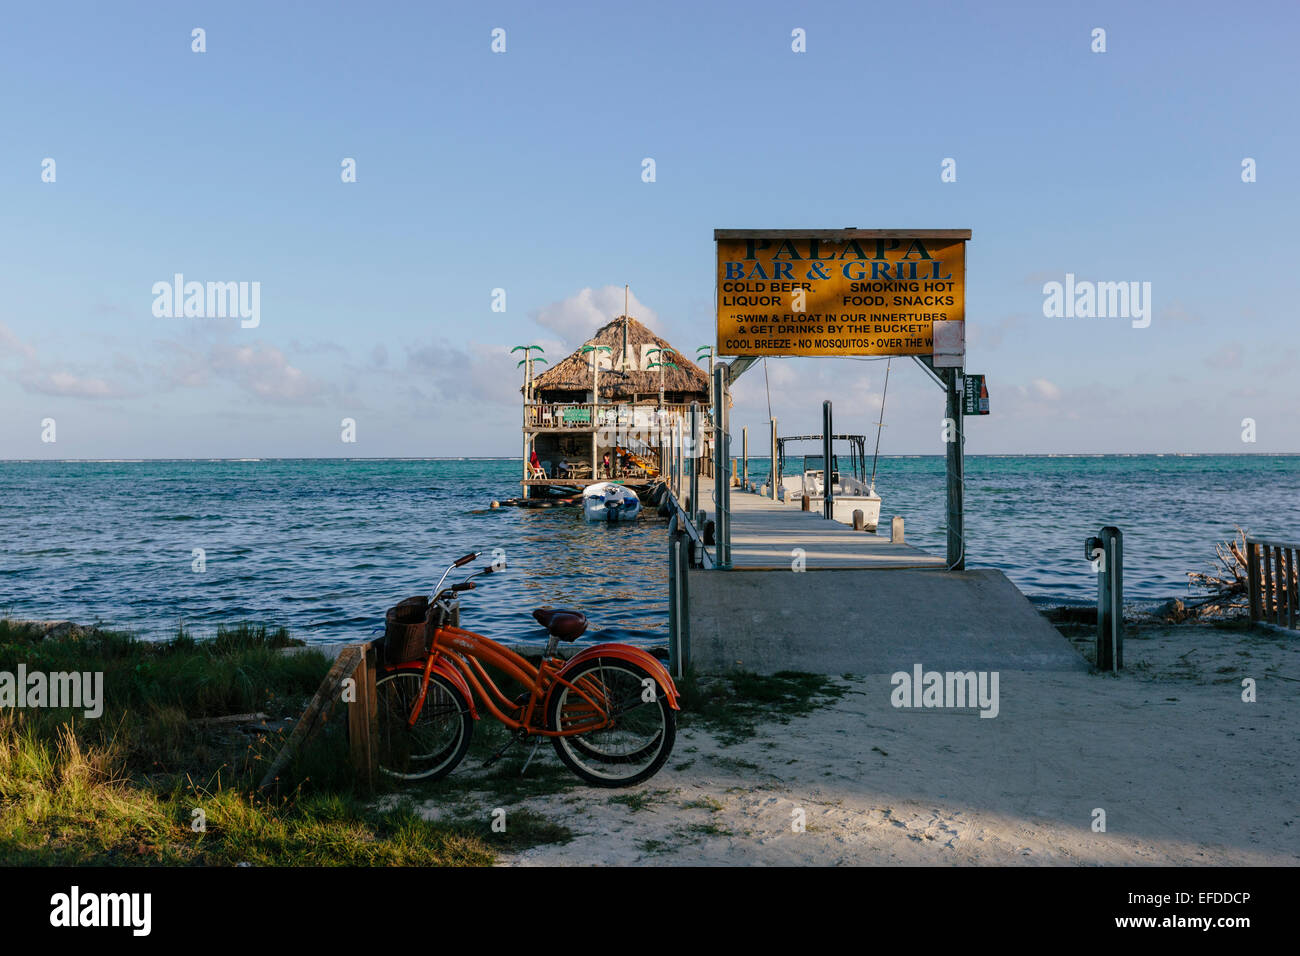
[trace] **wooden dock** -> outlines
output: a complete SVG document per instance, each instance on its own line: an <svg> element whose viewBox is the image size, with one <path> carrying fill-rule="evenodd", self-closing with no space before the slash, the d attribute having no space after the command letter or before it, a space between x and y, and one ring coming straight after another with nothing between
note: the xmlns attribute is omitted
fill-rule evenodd
<svg viewBox="0 0 1300 956"><path fill-rule="evenodd" d="M904 543L893 543L888 536L858 531L842 523L825 519L819 512L805 512L790 504L736 489L731 496L731 567L735 570L790 570L797 556L796 549L801 549L804 568L808 570L833 569L891 569L914 568L944 569L946 564L944 557L929 554Z"/></svg>

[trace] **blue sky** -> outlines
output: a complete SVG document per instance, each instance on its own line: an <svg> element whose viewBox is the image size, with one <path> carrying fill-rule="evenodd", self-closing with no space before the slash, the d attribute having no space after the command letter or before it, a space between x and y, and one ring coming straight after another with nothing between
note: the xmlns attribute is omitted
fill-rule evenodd
<svg viewBox="0 0 1300 956"><path fill-rule="evenodd" d="M48 4L11 11L0 47L3 296L0 307L0 458L511 455L519 449L518 377L508 347L539 341L554 362L620 308L623 283L631 283L637 313L686 353L713 338L713 228L968 228L968 370L988 374L993 414L969 425L967 453L1202 451L1300 452L1297 370L1297 9L1293 3L671 4ZM865 432L878 413L883 364L841 360L772 360L767 370L782 431L817 430L822 399L835 400L837 428ZM1154 317L1144 330L1123 319L1045 319L1042 284L1070 272L1086 280L1151 282ZM893 363L883 452L941 454L942 395L910 361ZM244 330L235 319L155 318L151 287L179 272L191 280L261 282L260 325ZM761 366L739 380L733 422L761 430L768 412ZM357 443L340 442L342 418L357 420ZM356 159L357 183L340 182L343 158ZM1093 28L1106 29L1107 52L1090 52ZM807 53L791 52L793 28L807 31ZM1258 182L1241 182L1244 157L1257 161ZM940 182L940 163L955 158L957 182ZM192 28L206 30L206 53L191 52ZM1256 419L1257 443L1240 441L1245 417ZM507 290L506 313L490 310L494 288ZM495 27L506 29L506 53L489 49ZM44 418L57 421L57 442L41 442ZM656 182L641 181L642 158L656 160ZM56 160L56 182L41 182L44 158Z"/></svg>

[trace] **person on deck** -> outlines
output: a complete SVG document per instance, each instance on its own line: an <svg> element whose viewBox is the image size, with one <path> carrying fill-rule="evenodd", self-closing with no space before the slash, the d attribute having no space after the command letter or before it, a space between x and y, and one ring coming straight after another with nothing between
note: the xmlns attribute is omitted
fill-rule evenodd
<svg viewBox="0 0 1300 956"><path fill-rule="evenodd" d="M611 468L611 459L607 451L603 456L602 463L603 473L606 478L614 477Z"/></svg>

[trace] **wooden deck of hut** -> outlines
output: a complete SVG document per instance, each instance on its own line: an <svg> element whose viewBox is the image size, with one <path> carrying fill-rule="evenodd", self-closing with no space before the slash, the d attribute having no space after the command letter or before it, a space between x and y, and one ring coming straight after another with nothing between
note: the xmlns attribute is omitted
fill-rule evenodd
<svg viewBox="0 0 1300 956"><path fill-rule="evenodd" d="M706 372L632 316L623 313L598 330L586 343L549 369L534 377L534 366L545 359L533 354L534 346L518 347L524 351L523 420L523 471L521 481L526 499L535 491L564 492L611 479L635 488L651 485L664 473L670 448L690 419L692 403L697 406L700 433L695 440L705 462L711 462L712 435L710 378Z"/></svg>

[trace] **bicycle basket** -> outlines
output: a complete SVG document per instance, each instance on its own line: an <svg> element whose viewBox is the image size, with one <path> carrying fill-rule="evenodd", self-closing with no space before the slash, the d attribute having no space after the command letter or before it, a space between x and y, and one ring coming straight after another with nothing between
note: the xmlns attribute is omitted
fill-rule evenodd
<svg viewBox="0 0 1300 956"><path fill-rule="evenodd" d="M428 634L425 624L428 608L428 599L422 595L403 600L386 612L386 623L384 637L384 659L390 665L424 658L428 652Z"/></svg>

